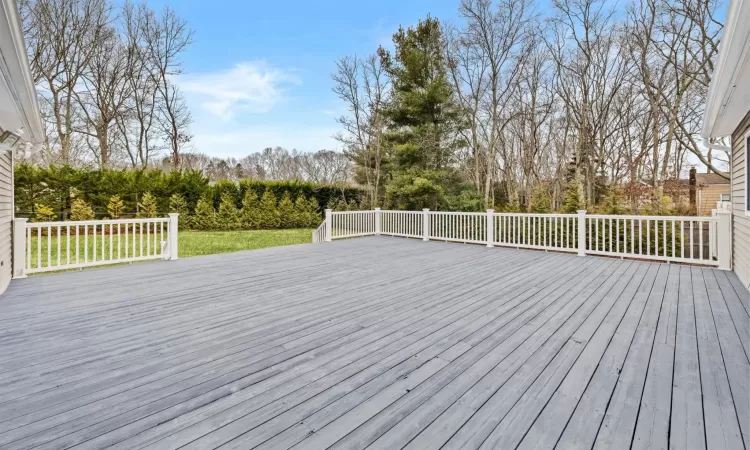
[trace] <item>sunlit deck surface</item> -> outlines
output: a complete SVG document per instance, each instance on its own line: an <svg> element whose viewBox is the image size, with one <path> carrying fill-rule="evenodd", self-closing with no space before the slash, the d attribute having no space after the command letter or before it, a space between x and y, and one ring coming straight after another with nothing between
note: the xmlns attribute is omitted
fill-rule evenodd
<svg viewBox="0 0 750 450"><path fill-rule="evenodd" d="M173 449L254 448L347 449L518 448L749 449L749 296L732 272L686 266L382 237L369 237L316 245L304 245L17 279L0 299L0 449L67 448Z"/></svg>

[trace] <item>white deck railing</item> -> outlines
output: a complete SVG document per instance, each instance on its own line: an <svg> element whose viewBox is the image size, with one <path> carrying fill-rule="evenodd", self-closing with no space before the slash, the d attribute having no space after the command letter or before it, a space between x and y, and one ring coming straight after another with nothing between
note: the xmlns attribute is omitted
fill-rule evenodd
<svg viewBox="0 0 750 450"><path fill-rule="evenodd" d="M599 255L638 259L718 266L723 269L729 269L730 210L720 208L710 217L675 216L593 215L579 210L577 214L545 214L499 213L489 210L485 213L428 211L398 211L382 210L343 212L326 211L326 220L314 233L314 242L368 235L385 235L478 244L576 253L580 255Z"/></svg>
<svg viewBox="0 0 750 450"><path fill-rule="evenodd" d="M30 222L24 218L14 218L14 245L13 268L14 278L24 277L29 274L156 259L169 259L173 260L178 258L178 214L169 214L169 218L42 222Z"/></svg>
<svg viewBox="0 0 750 450"><path fill-rule="evenodd" d="M317 243L324 242L325 238L326 222L324 221L318 228L312 231L312 243Z"/></svg>

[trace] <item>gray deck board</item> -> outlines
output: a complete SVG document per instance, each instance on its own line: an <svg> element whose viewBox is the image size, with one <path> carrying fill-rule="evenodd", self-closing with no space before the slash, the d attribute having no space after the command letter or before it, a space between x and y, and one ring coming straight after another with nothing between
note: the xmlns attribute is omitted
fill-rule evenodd
<svg viewBox="0 0 750 450"><path fill-rule="evenodd" d="M83 271L14 280L0 299L0 448L239 449L412 448L747 448L750 423L749 296L731 271L531 251L380 237L373 237Z"/></svg>

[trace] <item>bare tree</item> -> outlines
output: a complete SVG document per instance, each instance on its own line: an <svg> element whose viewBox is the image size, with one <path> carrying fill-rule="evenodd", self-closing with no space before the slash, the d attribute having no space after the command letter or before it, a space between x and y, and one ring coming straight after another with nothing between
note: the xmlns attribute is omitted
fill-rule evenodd
<svg viewBox="0 0 750 450"><path fill-rule="evenodd" d="M70 164L74 132L76 125L76 92L92 61L100 51L110 32L109 26L111 11L111 7L106 0L23 0L20 5L24 17L26 40L30 55L30 63L35 81L40 88L40 96L47 105L52 129L56 136L54 142L59 148L59 161L64 164Z"/></svg>
<svg viewBox="0 0 750 450"><path fill-rule="evenodd" d="M184 20L177 16L175 12L167 7L158 15L150 11L142 17L143 36L144 44L149 57L151 76L156 82L157 102L160 128L165 135L169 148L173 167L179 167L181 149L192 140L188 131L188 127L192 121L190 112L178 88L172 81L172 77L183 72L180 57L181 53L191 44L193 32Z"/></svg>
<svg viewBox="0 0 750 450"><path fill-rule="evenodd" d="M389 81L379 59L373 55L363 59L356 57L344 57L337 61L337 70L332 76L334 83L333 91L346 105L349 114L341 116L337 120L344 130L334 137L345 146L345 150L361 170L357 173L361 181L368 188L369 202L373 208L377 206L381 195L381 187L385 149L385 144L383 136L385 121L383 115L383 110L389 85Z"/></svg>

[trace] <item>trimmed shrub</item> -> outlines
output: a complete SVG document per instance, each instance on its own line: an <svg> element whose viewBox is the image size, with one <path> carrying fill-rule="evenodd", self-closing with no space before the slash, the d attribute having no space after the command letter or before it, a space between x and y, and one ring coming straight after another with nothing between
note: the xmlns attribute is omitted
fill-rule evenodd
<svg viewBox="0 0 750 450"><path fill-rule="evenodd" d="M53 209L48 206L43 204L36 204L35 207L35 214L31 221L38 222L47 222L55 220L55 213Z"/></svg>
<svg viewBox="0 0 750 450"><path fill-rule="evenodd" d="M290 193L286 191L279 202L277 208L280 219L280 228L294 228L299 221L297 217L297 213L294 206L294 202L292 201Z"/></svg>
<svg viewBox="0 0 750 450"><path fill-rule="evenodd" d="M582 210L586 208L585 198L583 192L583 185L579 176L576 176L567 183L564 201L562 207L562 212L567 213L575 213L579 210Z"/></svg>
<svg viewBox="0 0 750 450"><path fill-rule="evenodd" d="M179 213L178 222L178 229L189 229L192 225L192 217L189 213L187 202L182 194L176 193L170 195L168 212L173 213Z"/></svg>
<svg viewBox="0 0 750 450"><path fill-rule="evenodd" d="M154 218L158 216L157 207L157 201L155 196L149 192L147 192L142 196L141 200L138 204L138 210L136 214L136 218Z"/></svg>
<svg viewBox="0 0 750 450"><path fill-rule="evenodd" d="M267 188L262 196L259 207L259 227L263 229L272 229L279 228L280 224L280 215L278 209L277 210L276 197L270 188Z"/></svg>
<svg viewBox="0 0 750 450"><path fill-rule="evenodd" d="M322 220L322 216L320 212L320 208L317 199L314 197L310 197L306 203L306 208L304 218L304 226L311 228L317 228L321 224Z"/></svg>
<svg viewBox="0 0 750 450"><path fill-rule="evenodd" d="M95 217L93 210L89 204L85 200L81 198L76 198L73 202L71 207L71 211L70 218L74 221L78 221L93 220Z"/></svg>
<svg viewBox="0 0 750 450"><path fill-rule="evenodd" d="M533 213L551 213L550 198L547 186L543 184L541 184L534 187L532 191L532 195L530 201L530 205L529 210Z"/></svg>
<svg viewBox="0 0 750 450"><path fill-rule="evenodd" d="M214 209L212 200L209 198L204 196L199 199L196 205L195 212L192 220L194 228L201 230L211 230L217 228L216 219L216 214Z"/></svg>
<svg viewBox="0 0 750 450"><path fill-rule="evenodd" d="M258 197L255 191L251 189L247 189L244 195L240 212L241 227L247 229L258 229L260 226L260 210Z"/></svg>
<svg viewBox="0 0 750 450"><path fill-rule="evenodd" d="M111 197L107 206L107 211L111 219L120 219L124 212L124 203L118 194Z"/></svg>
<svg viewBox="0 0 750 450"><path fill-rule="evenodd" d="M229 192L224 192L221 196L221 200L219 206L216 221L217 228L225 230L232 230L240 227L240 215L235 203L234 196Z"/></svg>

